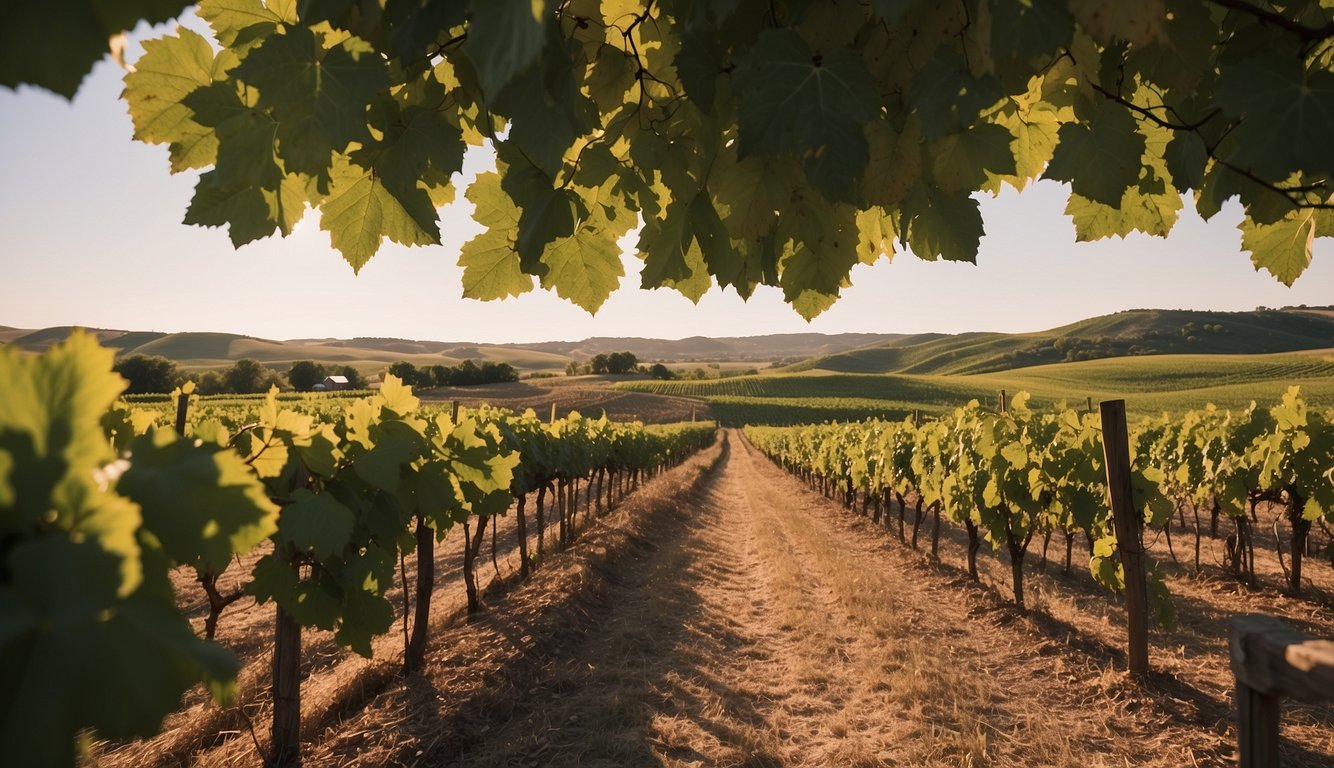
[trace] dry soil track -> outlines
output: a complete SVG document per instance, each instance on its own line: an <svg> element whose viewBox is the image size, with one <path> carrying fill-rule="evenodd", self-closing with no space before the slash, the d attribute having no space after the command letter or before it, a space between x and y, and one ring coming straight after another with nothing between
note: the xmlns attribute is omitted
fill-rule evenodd
<svg viewBox="0 0 1334 768"><path fill-rule="evenodd" d="M524 706L477 744L452 755L436 754L430 762L439 765L700 766L1222 765L1228 763L1227 704L1168 680L1164 690L1141 696L1114 668L1120 662L1096 643L1057 639L980 588L962 588L955 577L912 563L902 548L785 475L732 431L729 451L691 501L651 521L639 533L657 544L631 567L618 567L595 631L554 659L522 692Z"/></svg>

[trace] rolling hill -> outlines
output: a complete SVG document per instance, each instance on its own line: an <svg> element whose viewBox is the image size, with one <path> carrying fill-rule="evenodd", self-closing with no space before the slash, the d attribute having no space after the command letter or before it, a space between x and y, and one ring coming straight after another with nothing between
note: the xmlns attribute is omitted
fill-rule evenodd
<svg viewBox="0 0 1334 768"><path fill-rule="evenodd" d="M1334 313L1325 308L1291 308L1242 312L1217 312L1178 310L1133 310L1092 318L1042 332L1015 334L983 332L905 336L789 366L786 371L820 370L847 373L962 374L988 373L1047 364L1132 356L1163 355L1265 354L1334 348Z"/></svg>
<svg viewBox="0 0 1334 768"><path fill-rule="evenodd" d="M418 366L458 364L464 360L505 362L522 371L563 372L570 360L583 361L599 354L629 350L644 361L766 361L827 355L899 337L885 334L799 334L713 339L698 337L677 340L601 337L575 342L547 342L528 344L487 344L374 337L273 340L229 333L207 332L171 333L106 329L85 329L120 355L160 355L192 370L224 367L241 358L251 358L274 367L285 367L297 360L309 359L328 364L352 365L369 371L403 359ZM73 325L30 330L0 326L0 342L40 352L65 339L74 329Z"/></svg>

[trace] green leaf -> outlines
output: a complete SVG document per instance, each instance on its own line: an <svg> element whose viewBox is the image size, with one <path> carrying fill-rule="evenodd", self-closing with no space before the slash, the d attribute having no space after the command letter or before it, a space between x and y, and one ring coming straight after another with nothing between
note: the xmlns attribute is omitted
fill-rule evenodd
<svg viewBox="0 0 1334 768"><path fill-rule="evenodd" d="M912 83L909 97L919 119L922 133L928 140L934 140L951 133L956 133L974 124L982 111L996 104L1003 95L994 77L986 76L979 79L973 76L966 63L953 48L942 46L934 57L917 74Z"/></svg>
<svg viewBox="0 0 1334 768"><path fill-rule="evenodd" d="M961 133L948 135L933 143L927 153L932 159L932 175L937 187L946 192L970 192L981 187L989 173L997 175L1013 175L1016 171L1015 158L1010 148L1013 137L1007 129L994 123L985 123L968 129Z"/></svg>
<svg viewBox="0 0 1334 768"><path fill-rule="evenodd" d="M297 20L296 3L292 1L263 3L259 0L200 0L197 14L210 24L219 43L227 48L246 47L249 43L259 41L276 31L279 25L294 24Z"/></svg>
<svg viewBox="0 0 1334 768"><path fill-rule="evenodd" d="M533 278L521 271L513 234L518 228L519 212L512 200L501 190L499 174L488 172L479 175L466 192L466 197L474 206L474 220L486 227L485 231L463 245L458 263L462 270L463 297L482 300L491 300L521 295L533 289Z"/></svg>
<svg viewBox="0 0 1334 768"><path fill-rule="evenodd" d="M1256 269L1264 268L1286 285L1291 286L1310 264L1316 225L1314 211L1308 209L1295 212L1287 218L1273 224L1257 224L1248 217L1239 225L1242 235L1242 249L1250 252Z"/></svg>
<svg viewBox="0 0 1334 768"><path fill-rule="evenodd" d="M328 49L311 29L296 25L283 34L270 36L232 71L234 77L259 89L259 106L270 111L277 123L278 153L288 170L318 176L327 171L334 153L345 151L351 142L369 140L366 110L374 98L389 88L391 82L387 66L368 43L350 35Z"/></svg>
<svg viewBox="0 0 1334 768"><path fill-rule="evenodd" d="M848 238L852 248L819 248L814 245L799 245L781 264L780 282L784 290L784 297L805 319L809 321L832 305L852 268L858 261L855 238Z"/></svg>
<svg viewBox="0 0 1334 768"><path fill-rule="evenodd" d="M290 543L300 551L309 552L319 558L327 558L341 552L351 541L355 517L353 512L329 494L316 494L304 489L299 489L292 494L292 502L283 508L278 520L278 532L281 540Z"/></svg>
<svg viewBox="0 0 1334 768"><path fill-rule="evenodd" d="M536 61L543 47L548 3L544 0L472 0L466 52L475 66L480 83L485 93L493 97L501 92L518 73L526 69Z"/></svg>
<svg viewBox="0 0 1334 768"><path fill-rule="evenodd" d="M966 193L949 194L928 188L919 191L904 204L903 215L908 222L907 243L918 258L931 261L941 258L952 261L975 261L983 230L983 223L977 202Z"/></svg>
<svg viewBox="0 0 1334 768"><path fill-rule="evenodd" d="M179 439L169 430L159 429L134 441L131 447L133 463L117 483L117 489L140 506L145 528L152 532L172 561L192 565L198 570L210 568L219 573L234 555L246 554L276 530L277 509L269 500L263 486L235 452L223 447Z"/></svg>
<svg viewBox="0 0 1334 768"><path fill-rule="evenodd" d="M1162 37L1162 25L1167 15L1164 0L1141 0L1137 2L1124 2L1120 0L1069 0L1069 8L1076 21L1095 40L1107 47L1118 42L1126 42L1138 46L1144 46Z"/></svg>
<svg viewBox="0 0 1334 768"><path fill-rule="evenodd" d="M1043 178L1069 182L1073 191L1080 196L1111 206L1117 206L1128 188L1135 184L1141 175L1142 157L1145 147L1145 138L1137 129L1136 122L1127 109L1113 101L1103 101L1098 105L1086 125L1082 123L1067 123L1059 129L1059 141Z"/></svg>
<svg viewBox="0 0 1334 768"><path fill-rule="evenodd" d="M1155 236L1165 236L1175 224L1183 204L1180 194L1172 187L1150 179L1125 191L1117 207L1109 206L1072 193L1064 212L1071 217L1075 226L1077 240L1082 242L1111 237L1125 237L1134 230Z"/></svg>
<svg viewBox="0 0 1334 768"><path fill-rule="evenodd" d="M868 160L868 144L860 126L876 116L880 100L874 82L860 57L849 49L839 49L816 56L796 31L781 29L765 31L739 61L734 75L738 98L739 156L792 153L802 157L809 176L833 199L856 187Z"/></svg>
<svg viewBox="0 0 1334 768"><path fill-rule="evenodd" d="M886 121L874 121L865 127L869 142L869 158L867 170L863 183L863 192L868 202L883 206L896 206L906 198L921 178L923 165L920 127L917 121L910 119L901 133L895 133Z"/></svg>
<svg viewBox="0 0 1334 768"><path fill-rule="evenodd" d="M991 18L991 39L992 49L997 55L1023 58L1044 56L1069 45L1073 31L1073 20L1064 3L1026 0L992 0L989 6Z"/></svg>
<svg viewBox="0 0 1334 768"><path fill-rule="evenodd" d="M1228 114L1242 119L1231 136L1233 152L1229 160L1268 179L1283 181L1291 172L1334 173L1334 146L1328 138L1334 133L1334 73L1320 68L1307 70L1299 58L1275 50L1225 66L1214 89L1217 102Z"/></svg>
<svg viewBox="0 0 1334 768"><path fill-rule="evenodd" d="M194 120L193 111L183 103L186 97L197 88L210 85L221 76L220 65L226 62L234 63L234 57L226 55L216 58L206 38L182 26L177 37L170 36L144 41L144 53L136 63L134 70L126 74L124 95L135 129L134 138L145 143L168 145L172 173L211 165L217 157L217 137L214 131Z"/></svg>
<svg viewBox="0 0 1334 768"><path fill-rule="evenodd" d="M170 595L164 569L158 569L157 585L121 599L114 595L115 562L90 542L77 543L49 536L24 541L6 552L7 583L0 585L0 674L7 683L0 691L0 737L6 745L6 758L22 765L74 765L75 734L93 726L103 738L150 736L158 730L165 715L179 707L181 694L201 680L213 682L215 691L224 692L238 667L235 658L223 648L198 640L171 601L158 598L161 587ZM97 691L117 691L116 695L98 695Z"/></svg>
<svg viewBox="0 0 1334 768"><path fill-rule="evenodd" d="M506 144L519 149L527 162L534 165L549 177L556 178L562 169L565 155L577 138L587 133L590 127L585 116L586 107L591 106L581 92L565 44L553 26L549 33L551 39L538 63L513 77L507 86L491 99L490 106L499 113L511 118Z"/></svg>
<svg viewBox="0 0 1334 768"><path fill-rule="evenodd" d="M912 5L911 0L871 0L870 5L875 16L884 22L890 24L898 22Z"/></svg>
<svg viewBox="0 0 1334 768"><path fill-rule="evenodd" d="M108 51L111 37L131 28L141 19L155 24L177 16L190 4L181 0L125 0L121 2L92 4L87 0L50 0L40 3L7 3L5 23L0 26L0 86L15 88L22 83L36 85L72 99L85 76Z"/></svg>
<svg viewBox="0 0 1334 768"><path fill-rule="evenodd" d="M330 173L332 186L324 203L320 227L330 233L330 241L355 271L359 271L377 251L384 237L403 245L428 245L440 243L436 210L425 190L418 188L393 191L370 169L362 168L343 155L336 155Z"/></svg>
<svg viewBox="0 0 1334 768"><path fill-rule="evenodd" d="M676 70L688 97L706 112L712 110L717 87L717 80L723 68L723 56L716 27L707 22L688 23L682 34L681 46L675 58Z"/></svg>
<svg viewBox="0 0 1334 768"><path fill-rule="evenodd" d="M594 314L617 287L624 272L618 240L624 228L617 232L617 226L608 218L602 205L594 205L589 217L579 223L572 234L548 245L542 256L542 262L548 270L541 278L542 287L550 289L554 288L559 296Z"/></svg>
<svg viewBox="0 0 1334 768"><path fill-rule="evenodd" d="M714 204L730 236L735 239L758 238L770 232L778 221L779 211L787 209L793 191L800 183L800 174L794 161L754 156L728 163L724 159L734 159L733 155L728 154L719 158L710 175L710 185L714 195Z"/></svg>
<svg viewBox="0 0 1334 768"><path fill-rule="evenodd" d="M1197 132L1178 132L1167 146L1164 156L1167 169L1171 176L1173 184L1178 190L1194 189L1199 190L1203 184L1205 167L1208 160L1207 149Z"/></svg>

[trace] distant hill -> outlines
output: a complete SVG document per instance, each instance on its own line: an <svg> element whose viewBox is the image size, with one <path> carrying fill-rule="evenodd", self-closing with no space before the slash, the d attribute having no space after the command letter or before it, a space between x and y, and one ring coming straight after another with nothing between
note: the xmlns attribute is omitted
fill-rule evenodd
<svg viewBox="0 0 1334 768"><path fill-rule="evenodd" d="M503 345L390 338L317 339L271 340L236 334L205 332L168 333L106 329L84 329L121 355L139 354L164 356L189 369L222 368L241 358L251 358L280 369L297 360L306 359L373 370L402 359L417 365L454 365L464 360L505 362L522 371L563 371L571 360L583 361L602 353L629 351L644 361L750 361L797 360L831 354L901 337L881 334L798 334L710 339L700 337L678 340L634 338L593 338L582 341ZM10 343L30 351L42 351L65 339L75 329L72 325L28 331L0 326L0 343Z"/></svg>
<svg viewBox="0 0 1334 768"><path fill-rule="evenodd" d="M1218 312L1179 310L1131 310L1084 320L1047 331L1019 334L986 332L905 336L789 366L789 371L818 370L851 373L955 374L987 373L1047 364L1129 356L1173 354L1264 354L1334 348L1334 311L1324 307L1239 312Z"/></svg>
<svg viewBox="0 0 1334 768"><path fill-rule="evenodd" d="M826 356L868 345L892 342L906 337L900 334L847 333L839 334L799 333L757 336L709 338L697 336L676 340L655 339L634 337L595 337L576 342L547 342L513 345L506 345L551 353L582 360L596 355L628 350L645 359L673 362L706 361L771 361L776 359Z"/></svg>

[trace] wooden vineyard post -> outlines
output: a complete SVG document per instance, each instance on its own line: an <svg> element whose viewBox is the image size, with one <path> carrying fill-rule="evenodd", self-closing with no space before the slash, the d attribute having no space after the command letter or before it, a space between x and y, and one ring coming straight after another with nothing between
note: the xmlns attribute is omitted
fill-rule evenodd
<svg viewBox="0 0 1334 768"><path fill-rule="evenodd" d="M1334 702L1334 641L1309 639L1273 617L1252 614L1229 619L1230 660L1236 683L1239 768L1269 768L1279 765L1278 745L1281 698L1286 696L1314 702Z"/></svg>
<svg viewBox="0 0 1334 768"><path fill-rule="evenodd" d="M278 767L296 764L300 762L300 698L301 626L289 612L279 607L276 612L272 666L272 677L274 708L268 765ZM294 570L298 567L290 561L291 553L287 553L288 566Z"/></svg>
<svg viewBox="0 0 1334 768"><path fill-rule="evenodd" d="M1100 408L1106 472L1114 524L1124 576L1127 606L1129 672L1134 675L1146 675L1149 669L1148 652L1147 593L1144 565L1140 516L1133 501L1127 425L1124 400L1101 401Z"/></svg>
<svg viewBox="0 0 1334 768"><path fill-rule="evenodd" d="M189 403L190 393L184 389L178 394L177 405L177 409L175 421L175 430L178 436L184 437L187 424L187 418Z"/></svg>
<svg viewBox="0 0 1334 768"><path fill-rule="evenodd" d="M999 393L998 408L998 412L1002 414L1006 413L1007 401L1007 395L1006 390L1002 389Z"/></svg>

